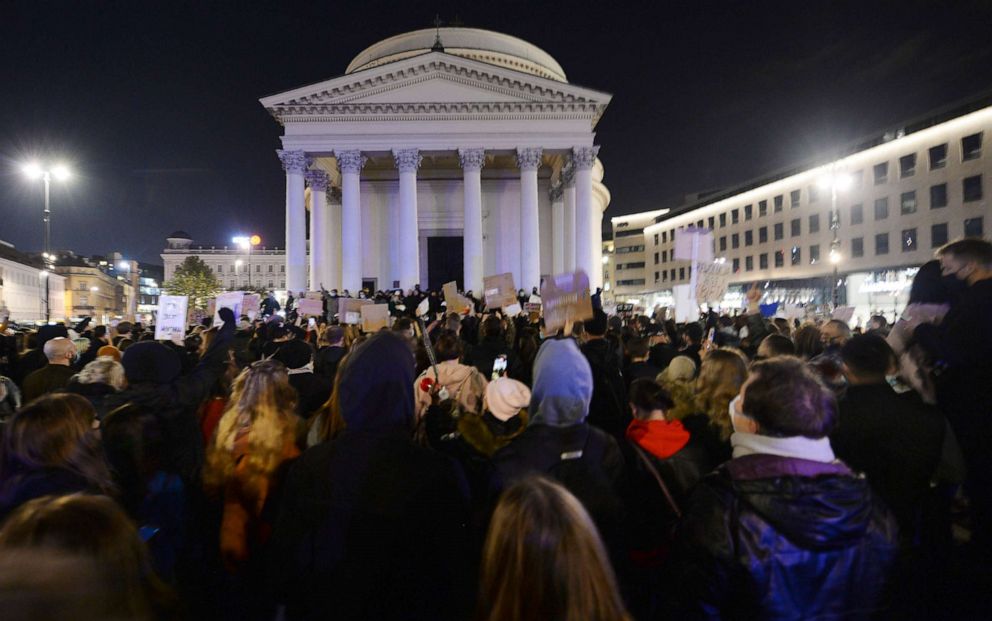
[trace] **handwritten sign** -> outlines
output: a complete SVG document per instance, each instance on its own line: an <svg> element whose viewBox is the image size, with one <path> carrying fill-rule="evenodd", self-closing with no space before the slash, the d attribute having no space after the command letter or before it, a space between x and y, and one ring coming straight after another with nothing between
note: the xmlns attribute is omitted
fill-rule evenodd
<svg viewBox="0 0 992 621"><path fill-rule="evenodd" d="M484 285L485 301L489 309L504 308L513 304L517 303L516 292L512 273L504 273L496 275L484 277Z"/></svg>
<svg viewBox="0 0 992 621"><path fill-rule="evenodd" d="M732 274L730 265L725 263L700 263L696 265L697 272L696 297L696 302L718 302L722 301L726 293Z"/></svg>
<svg viewBox="0 0 992 621"><path fill-rule="evenodd" d="M848 323L851 321L855 308L850 306L841 306L833 309L831 316L832 319L839 320Z"/></svg>
<svg viewBox="0 0 992 621"><path fill-rule="evenodd" d="M521 305L517 302L513 302L515 303L503 307L503 311L506 316L510 317L514 317L520 314L522 311Z"/></svg>
<svg viewBox="0 0 992 621"><path fill-rule="evenodd" d="M548 332L552 332L560 328L564 328L567 322L582 321L593 317L593 311L589 287L589 280L584 271L580 270L573 273L560 274L545 280L541 289L541 297L545 323L545 328Z"/></svg>
<svg viewBox="0 0 992 621"><path fill-rule="evenodd" d="M674 259L690 261L694 259L699 262L711 262L713 258L713 237L710 230L693 227L675 230L675 245L673 253ZM693 248L694 244L696 248L695 258L693 254Z"/></svg>
<svg viewBox="0 0 992 621"><path fill-rule="evenodd" d="M350 324L361 324L361 308L366 305L371 304L371 300L351 298L339 298L339 319L341 323Z"/></svg>
<svg viewBox="0 0 992 621"><path fill-rule="evenodd" d="M158 308L156 315L155 340L171 340L180 344L185 336L187 321L188 296L179 296L159 295Z"/></svg>
<svg viewBox="0 0 992 621"><path fill-rule="evenodd" d="M215 325L220 325L222 322L219 315L220 308L228 308L233 312L236 322L242 314L241 310L245 293L237 290L236 292L226 292L219 294L216 298L213 319Z"/></svg>
<svg viewBox="0 0 992 621"><path fill-rule="evenodd" d="M471 309L471 305L468 300L457 292L457 283L453 281L443 285L442 288L447 310L454 313L461 314L467 312Z"/></svg>
<svg viewBox="0 0 992 621"><path fill-rule="evenodd" d="M242 305L242 314L246 315L250 320L254 320L257 315L259 314L261 302L261 295L257 293L250 294L245 294Z"/></svg>
<svg viewBox="0 0 992 621"><path fill-rule="evenodd" d="M389 308L388 304L368 304L362 306L360 313L362 330L367 333L375 332L381 329L389 327Z"/></svg>
<svg viewBox="0 0 992 621"><path fill-rule="evenodd" d="M323 305L321 299L303 298L297 301L297 309L299 314L304 317L313 316L315 317L323 315Z"/></svg>

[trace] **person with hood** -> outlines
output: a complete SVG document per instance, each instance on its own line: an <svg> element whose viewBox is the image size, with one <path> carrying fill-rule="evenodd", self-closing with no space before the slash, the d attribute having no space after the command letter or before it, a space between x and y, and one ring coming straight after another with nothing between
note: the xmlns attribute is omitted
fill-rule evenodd
<svg viewBox="0 0 992 621"><path fill-rule="evenodd" d="M298 396L296 408L296 414L303 419L307 419L320 408L329 397L333 386L332 382L323 376L314 373L313 349L308 343L294 339L284 342L273 354L271 359L281 362L286 368L288 372L290 385L294 388Z"/></svg>
<svg viewBox="0 0 992 621"><path fill-rule="evenodd" d="M450 332L445 332L440 335L434 346L438 363L436 369L429 367L413 382L413 389L416 396L417 420L422 419L431 403L431 396L429 391L423 389L428 382L435 382L447 390L448 396L466 412L481 413L483 396L487 385L487 380L475 367L460 363L459 359L463 353L462 343L456 335Z"/></svg>
<svg viewBox="0 0 992 621"><path fill-rule="evenodd" d="M749 377L728 409L734 426L732 459L701 480L687 502L676 538L670 568L668 604L675 608L673 618L847 619L872 617L885 609L884 595L897 551L897 528L894 518L872 492L867 481L835 458L828 436L837 416L834 396L802 361L787 356L754 363Z"/></svg>
<svg viewBox="0 0 992 621"><path fill-rule="evenodd" d="M328 441L307 449L291 468L270 542L271 550L270 582L289 619L339 618L344 619L464 619L470 617L472 576L468 569L465 526L469 508L458 472L446 457L415 444L411 435L416 415L412 390L415 363L403 338L386 330L372 336L349 355L348 363L341 372L337 405L344 428Z"/></svg>

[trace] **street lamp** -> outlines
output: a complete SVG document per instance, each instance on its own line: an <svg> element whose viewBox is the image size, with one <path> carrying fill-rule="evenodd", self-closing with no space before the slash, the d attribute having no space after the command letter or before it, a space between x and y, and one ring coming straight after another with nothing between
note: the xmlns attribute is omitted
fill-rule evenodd
<svg viewBox="0 0 992 621"><path fill-rule="evenodd" d="M840 224L837 206L837 191L845 191L852 186L853 179L849 174L835 171L832 166L830 173L820 178L817 184L824 189L830 188L831 194L830 228L832 233L832 239L829 254L829 259L833 266L833 277L831 290L832 308L836 309L838 305L837 295L838 291L838 265L842 258L838 233Z"/></svg>
<svg viewBox="0 0 992 621"><path fill-rule="evenodd" d="M44 274L45 286L45 315L46 323L50 318L50 288L47 273L53 267L55 258L51 251L50 236L50 223L51 219L50 204L50 182L53 177L60 182L68 181L72 175L70 169L64 164L60 163L48 168L37 162L29 162L22 167L22 172L29 179L35 181L42 180L44 184L44 209L43 213L44 233L43 251L42 255L46 269Z"/></svg>
<svg viewBox="0 0 992 621"><path fill-rule="evenodd" d="M232 242L247 252L248 287L251 288L251 253L253 246L259 245L262 242L260 236L256 235L252 235L250 236L236 236L232 238ZM235 262L236 268L240 266L240 260Z"/></svg>

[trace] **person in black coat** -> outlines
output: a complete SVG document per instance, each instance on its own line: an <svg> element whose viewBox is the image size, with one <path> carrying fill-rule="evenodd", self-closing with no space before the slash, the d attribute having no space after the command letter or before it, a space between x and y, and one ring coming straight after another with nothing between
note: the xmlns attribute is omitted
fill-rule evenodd
<svg viewBox="0 0 992 621"><path fill-rule="evenodd" d="M469 506L457 468L446 457L415 444L411 436L414 418L414 364L407 342L392 332L379 332L353 351L339 383L339 406L344 429L331 440L307 450L291 468L270 542L272 552L269 581L278 599L285 603L287 619L462 619L470 617L473 579L468 568L466 524Z"/></svg>
<svg viewBox="0 0 992 621"><path fill-rule="evenodd" d="M632 382L638 379L645 379L654 380L662 370L651 363L649 359L649 341L648 337L633 337L627 342L626 347L627 354L629 358L629 363L624 373L627 391L632 383Z"/></svg>
<svg viewBox="0 0 992 621"><path fill-rule="evenodd" d="M618 438L622 436L630 420L630 416L626 404L626 387L620 368L620 359L618 353L606 336L608 326L606 314L598 309L591 320L583 322L588 341L580 348L588 362L592 372L593 390L589 410L588 423L597 427Z"/></svg>
<svg viewBox="0 0 992 621"><path fill-rule="evenodd" d="M332 381L314 372L314 352L309 344L300 340L293 339L282 343L272 356L272 360L277 360L285 365L289 374L289 382L297 392L298 398L296 414L306 420L315 413L329 399L332 389Z"/></svg>
<svg viewBox="0 0 992 621"><path fill-rule="evenodd" d="M326 327L321 336L319 342L320 346L317 351L314 362L314 372L327 380L333 385L336 374L341 361L347 353L347 349L343 346L344 338L344 330L340 326L331 325Z"/></svg>
<svg viewBox="0 0 992 621"><path fill-rule="evenodd" d="M732 402L734 458L703 479L689 498L675 541L666 600L676 618L802 619L807 618L853 619L874 617L886 608L885 595L898 548L896 521L872 492L867 482L835 459L827 435L834 425L836 407L833 395L799 359L784 357L755 363L739 397Z"/></svg>
<svg viewBox="0 0 992 621"><path fill-rule="evenodd" d="M479 344L468 346L463 358L464 364L473 366L487 379L492 376L494 360L503 355L507 358L507 369L512 365L512 352L506 343L501 321L494 315L489 315L482 321L479 332Z"/></svg>

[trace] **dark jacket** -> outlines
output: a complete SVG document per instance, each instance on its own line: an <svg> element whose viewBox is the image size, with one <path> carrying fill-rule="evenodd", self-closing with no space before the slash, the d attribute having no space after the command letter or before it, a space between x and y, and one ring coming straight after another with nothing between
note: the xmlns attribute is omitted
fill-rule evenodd
<svg viewBox="0 0 992 621"><path fill-rule="evenodd" d="M475 367L487 380L491 377L495 359L501 355L507 356L507 369L511 366L513 357L509 347L506 346L505 341L501 338L488 338L476 345L468 347L468 350L464 356L463 363Z"/></svg>
<svg viewBox="0 0 992 621"><path fill-rule="evenodd" d="M309 373L295 373L289 376L289 382L298 393L297 415L304 419L310 418L329 398L332 390L331 381L321 375L311 372Z"/></svg>
<svg viewBox="0 0 992 621"><path fill-rule="evenodd" d="M867 619L883 609L887 577L897 551L895 520L874 496L865 480L857 477L841 463L830 464L768 455L752 455L732 460L702 480L691 496L677 535L671 564L670 600L679 618L770 619Z"/></svg>
<svg viewBox="0 0 992 621"><path fill-rule="evenodd" d="M91 482L79 473L64 468L44 468L36 471L7 473L0 489L0 524L13 511L28 501L45 496L59 496L77 493L105 493L105 491L93 486Z"/></svg>
<svg viewBox="0 0 992 621"><path fill-rule="evenodd" d="M706 453L710 463L714 467L731 459L732 449L729 440L722 439L718 428L710 423L709 417L704 413L697 413L685 417L682 422L692 437Z"/></svg>
<svg viewBox="0 0 992 621"><path fill-rule="evenodd" d="M593 390L587 422L619 438L623 433L630 421L630 415L626 399L626 387L616 354L607 339L594 339L584 344L580 349L591 367L593 383Z"/></svg>
<svg viewBox="0 0 992 621"><path fill-rule="evenodd" d="M100 383L92 383L86 384L75 381L71 381L65 388L65 392L78 394L86 398L93 406L97 413L97 418L102 421L111 410L108 407L108 399L111 395L115 395L117 392L111 385Z"/></svg>
<svg viewBox="0 0 992 621"><path fill-rule="evenodd" d="M328 380L332 386L341 360L347 352L346 348L339 346L324 346L317 350L314 363L314 372L318 375Z"/></svg>
<svg viewBox="0 0 992 621"><path fill-rule="evenodd" d="M661 369L646 361L640 362L633 362L629 364L624 374L625 384L628 391L631 384L635 379L648 379L653 381L661 371Z"/></svg>
<svg viewBox="0 0 992 621"><path fill-rule="evenodd" d="M23 403L27 403L43 395L57 391L63 388L68 384L71 377L75 374L75 370L70 366L49 364L27 375L24 380L22 390L22 397Z"/></svg>
<svg viewBox="0 0 992 621"><path fill-rule="evenodd" d="M666 369L674 358L679 354L677 350L669 344L663 343L658 343L650 348L648 363L661 370Z"/></svg>

